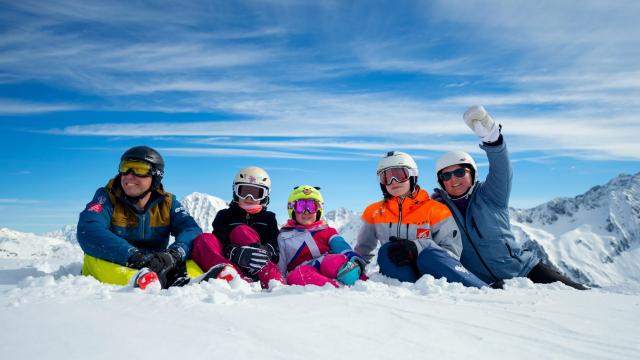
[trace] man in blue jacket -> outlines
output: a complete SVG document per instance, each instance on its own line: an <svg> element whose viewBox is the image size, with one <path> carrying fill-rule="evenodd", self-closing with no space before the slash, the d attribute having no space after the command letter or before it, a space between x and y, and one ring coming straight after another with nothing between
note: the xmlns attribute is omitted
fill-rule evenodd
<svg viewBox="0 0 640 360"><path fill-rule="evenodd" d="M506 145L501 132L501 126L495 122L482 106L472 106L463 116L465 122L482 141L480 148L486 152L489 162L489 172L485 182L478 181L477 167L472 157L467 153L460 151L453 151L446 153L437 160L436 167L437 179L441 189L434 189L434 198L449 207L462 234L463 251L460 260L464 267L495 288L502 288L503 280L515 277L527 277L536 283L549 283L560 281L567 285L581 290L587 288L561 274L543 262L533 251L521 249L516 243L510 226L508 206L512 180L512 169Z"/></svg>
<svg viewBox="0 0 640 360"><path fill-rule="evenodd" d="M164 191L161 181L164 174L164 160L156 150L146 146L136 146L126 151L121 157L118 175L111 179L106 186L97 190L92 200L80 214L77 231L78 242L85 253L82 274L92 276L102 282L121 285L131 285L142 288L158 280L162 288L184 285L189 282L189 276L194 277L202 274L202 270L191 261L187 261L191 253L193 240L202 233L201 229L173 194ZM169 246L169 235L175 236L175 241Z"/></svg>

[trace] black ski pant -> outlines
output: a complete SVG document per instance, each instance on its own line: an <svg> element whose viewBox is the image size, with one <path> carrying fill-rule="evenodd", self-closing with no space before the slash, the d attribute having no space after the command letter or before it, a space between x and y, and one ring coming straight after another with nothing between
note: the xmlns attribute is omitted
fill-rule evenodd
<svg viewBox="0 0 640 360"><path fill-rule="evenodd" d="M580 290L588 290L588 288L583 285L579 283L575 282L559 272L552 267L540 261L529 273L527 276L532 282L537 283L545 283L543 284L552 283L558 281L562 282L566 285L574 288Z"/></svg>

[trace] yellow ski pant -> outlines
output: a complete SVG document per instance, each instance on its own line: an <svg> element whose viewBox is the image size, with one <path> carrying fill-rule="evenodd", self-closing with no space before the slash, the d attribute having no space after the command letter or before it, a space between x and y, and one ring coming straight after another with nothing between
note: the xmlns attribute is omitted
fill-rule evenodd
<svg viewBox="0 0 640 360"><path fill-rule="evenodd" d="M85 254L82 270L82 275L95 277L99 281L105 283L117 285L127 285L130 283L131 279L139 270L120 265ZM204 273L200 267L192 260L187 260L186 265L187 273L190 278L196 277Z"/></svg>

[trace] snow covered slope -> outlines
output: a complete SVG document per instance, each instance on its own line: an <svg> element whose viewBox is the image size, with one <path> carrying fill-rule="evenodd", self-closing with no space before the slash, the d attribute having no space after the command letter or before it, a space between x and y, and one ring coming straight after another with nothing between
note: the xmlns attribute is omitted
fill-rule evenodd
<svg viewBox="0 0 640 360"><path fill-rule="evenodd" d="M394 358L493 359L500 358L535 359L636 359L640 349L637 332L640 315L640 286L638 282L615 285L619 279L610 274L611 282L603 288L580 292L559 284L535 285L526 279L508 280L505 290L470 289L426 276L414 284L402 284L373 272L368 282L358 282L353 288L278 287L270 291L261 290L258 285L236 280L229 284L218 280L179 288L143 291L102 284L90 277L78 276L83 256L74 236L74 225L44 236L0 229L0 351L3 359L106 359L123 358L146 359L183 358L278 359L387 359ZM563 244L550 229L564 234L578 227L582 232L587 218L592 232L599 237L582 239L594 250L608 251L613 261L605 264L621 264L624 257L637 258L637 240L632 230L633 216L624 219L614 211L621 233L629 234L626 249L612 238L599 249L592 246L604 235L611 233L585 214L589 211L601 211L604 203L589 207L581 205L570 214L556 214L557 220L546 210L517 213L520 236L530 235L539 239L550 259L565 260L584 243L572 245L563 250ZM204 228L210 224L217 211L226 206L222 200L203 194L190 194L182 202ZM352 243L361 224L357 213L339 208L326 214L329 221ZM626 209L623 201L618 207L633 215L634 205ZM638 275L637 269L629 267L628 272ZM623 188L633 189L635 185L628 183Z"/></svg>
<svg viewBox="0 0 640 360"><path fill-rule="evenodd" d="M512 210L512 225L516 234L520 241L535 240L542 248L550 261L577 280L591 284L602 286L627 282L640 282L640 173L633 175L622 175L601 186L596 186L585 193L574 198L560 198L527 210Z"/></svg>

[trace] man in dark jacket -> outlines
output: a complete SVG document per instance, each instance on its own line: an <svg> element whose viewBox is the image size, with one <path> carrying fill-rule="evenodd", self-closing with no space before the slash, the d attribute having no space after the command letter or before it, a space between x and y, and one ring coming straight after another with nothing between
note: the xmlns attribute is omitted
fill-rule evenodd
<svg viewBox="0 0 640 360"><path fill-rule="evenodd" d="M198 225L172 193L164 192L161 182L164 172L164 160L156 150L146 146L136 146L126 151L121 157L118 174L104 187L97 190L92 200L80 214L77 233L78 242L85 253L82 274L92 276L103 282L120 285L131 285L143 288L158 279L162 288L188 284L187 267L191 276L202 275L202 270L192 261L186 262L191 253L193 240L202 233ZM169 235L175 236L175 241L169 246Z"/></svg>
<svg viewBox="0 0 640 360"><path fill-rule="evenodd" d="M582 285L577 283L558 272L548 265L541 262L539 257L532 251L520 248L516 243L510 226L508 208L512 178L512 169L506 145L501 132L501 126L494 121L482 106L472 106L464 115L464 121L482 140L480 147L486 152L489 162L489 173L485 182L478 181L476 163L470 155L461 151L453 151L446 153L436 161L436 173L440 189L435 189L433 198L447 205L451 211L462 234L463 251L460 260L464 267L486 282L497 288L501 288L505 279L525 276L537 283L548 283L559 281L577 289L587 289Z"/></svg>

